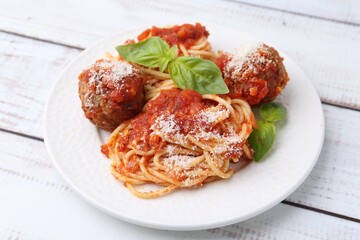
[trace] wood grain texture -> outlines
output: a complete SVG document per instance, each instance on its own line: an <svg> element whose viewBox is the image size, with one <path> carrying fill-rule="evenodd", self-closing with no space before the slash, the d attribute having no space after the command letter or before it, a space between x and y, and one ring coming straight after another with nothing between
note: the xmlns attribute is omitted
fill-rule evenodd
<svg viewBox="0 0 360 240"><path fill-rule="evenodd" d="M281 204L261 215L244 222L226 227L204 231L184 232L161 231L139 227L116 220L88 205L70 189L66 185L49 162L43 143L6 133L0 132L0 141L4 144L0 144L0 184L1 188L0 195L1 202L0 207L0 239L120 239L143 239L255 239L312 239L316 240L339 239L355 240L360 233L360 224L305 210Z"/></svg>
<svg viewBox="0 0 360 240"><path fill-rule="evenodd" d="M219 1L200 1L186 2L178 0L172 1L167 0L155 1L120 1L108 0L100 2L96 1L59 1L53 2L33 1L32 6L24 4L19 0L5 2L0 9L0 29L46 40L79 47L88 47L100 39L118 32L140 26L162 25L172 23L200 21L204 23L224 24L255 35L266 42L280 48L290 55L305 71L311 78L324 102L356 109L360 109L360 83L357 79L360 54L354 54L360 47L360 27L296 15L289 13L251 6L247 4ZM59 13L59 9L64 10Z"/></svg>
<svg viewBox="0 0 360 240"><path fill-rule="evenodd" d="M57 77L68 62L80 52L77 50L73 49L15 36L8 34L0 33L0 124L0 128L11 130L30 135L40 136L42 131L42 116L44 107L52 85Z"/></svg>
<svg viewBox="0 0 360 240"><path fill-rule="evenodd" d="M341 23L346 24L360 25L360 16L359 12L360 6L360 2L356 0L348 0L344 1L334 0L318 0L316 1L306 0L299 1L283 0L233 0L227 0L240 3L246 3L252 5L258 6L263 8L267 8L279 11L283 11L290 12L296 14L300 14L311 17L326 19L332 21L336 21Z"/></svg>
<svg viewBox="0 0 360 240"><path fill-rule="evenodd" d="M322 151L318 161L310 175L300 187L291 195L286 199L289 201L324 210L338 213L360 219L360 156L360 128L358 124L360 121L360 112L340 108L331 106L323 105L326 122L326 128L325 139Z"/></svg>

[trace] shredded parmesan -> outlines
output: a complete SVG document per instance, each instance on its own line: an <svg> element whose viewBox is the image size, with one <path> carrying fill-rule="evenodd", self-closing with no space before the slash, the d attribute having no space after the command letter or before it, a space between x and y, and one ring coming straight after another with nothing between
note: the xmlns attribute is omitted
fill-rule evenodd
<svg viewBox="0 0 360 240"><path fill-rule="evenodd" d="M161 115L157 118L156 119L154 125L152 125L150 129L154 131L155 134L162 135L174 134L179 132L180 130L180 128L173 114L172 114L165 116L166 115Z"/></svg>
<svg viewBox="0 0 360 240"><path fill-rule="evenodd" d="M184 172L187 177L183 182L185 186L190 186L191 182L192 181L196 179L201 174L202 170L201 168L194 168L196 169L192 169Z"/></svg>
<svg viewBox="0 0 360 240"><path fill-rule="evenodd" d="M157 117L154 123L150 128L153 132L150 134L155 134L160 136L168 141L173 143L176 144L185 144L186 142L186 136L180 132L180 125L173 114L169 114L171 115L161 115Z"/></svg>
<svg viewBox="0 0 360 240"><path fill-rule="evenodd" d="M259 42L255 42L246 45L242 48L236 49L231 53L229 54L230 60L227 64L225 68L225 72L224 73L226 77L234 77L239 75L242 71L247 70L257 74L257 68L254 66L257 64L263 64L273 61L264 57L259 54L259 50L266 51L266 47L265 44Z"/></svg>
<svg viewBox="0 0 360 240"><path fill-rule="evenodd" d="M196 139L202 142L205 141L209 141L215 143L214 147L212 149L212 153L216 155L226 154L228 152L234 151L238 153L240 153L242 149L239 149L241 148L233 146L244 141L243 138L234 132L226 135L222 135L218 133L211 132L207 132L203 130L199 130L201 131L196 132L194 136Z"/></svg>
<svg viewBox="0 0 360 240"><path fill-rule="evenodd" d="M210 150L210 154L222 158L235 155L240 156L242 155L242 145L244 141L242 137L232 128L224 134L218 129L214 127L213 123L217 123L219 119L228 118L230 114L229 110L224 106L220 104L219 105L205 109L196 114L189 117L189 121L194 121L195 123L190 131L186 134L182 133L182 125L175 115L167 113L158 116L151 127L152 133L160 136L165 140L172 143L165 148L165 157L162 159L164 167L182 181L185 186L192 186L203 170L199 164L192 166L196 156L194 156L183 154L179 154L178 148L182 148L172 144L186 144L190 135L200 143L208 146Z"/></svg>
<svg viewBox="0 0 360 240"><path fill-rule="evenodd" d="M210 123L210 124L218 120L221 116L226 115L224 116L229 117L230 112L225 108L221 108L220 110L216 109L216 111L202 111L197 115L200 121L202 121L206 123Z"/></svg>
<svg viewBox="0 0 360 240"><path fill-rule="evenodd" d="M188 166L193 162L196 157L192 156L182 155L173 155L163 159L164 166L168 168L171 171L178 177L185 177L184 181L183 182L185 186L189 186L193 180L195 180L201 173L203 171L201 167L197 166L193 167Z"/></svg>
<svg viewBox="0 0 360 240"><path fill-rule="evenodd" d="M132 65L123 61L103 59L97 62L90 67L89 75L90 73L89 82L89 86L96 86L96 94L103 94L103 83L107 84L108 82L112 83L115 88L118 89L122 88L124 77L130 76L134 73L135 69Z"/></svg>
<svg viewBox="0 0 360 240"><path fill-rule="evenodd" d="M188 169L189 168L188 166L194 159L194 157L185 155L172 155L163 159L163 162L165 166L171 169L176 166L181 167L184 169Z"/></svg>
<svg viewBox="0 0 360 240"><path fill-rule="evenodd" d="M175 145L172 145L168 144L165 150L169 155L173 155L175 152L177 148Z"/></svg>

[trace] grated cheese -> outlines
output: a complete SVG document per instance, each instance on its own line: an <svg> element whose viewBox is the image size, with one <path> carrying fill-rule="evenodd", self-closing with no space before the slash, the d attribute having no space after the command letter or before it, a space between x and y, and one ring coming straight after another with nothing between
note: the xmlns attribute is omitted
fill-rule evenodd
<svg viewBox="0 0 360 240"><path fill-rule="evenodd" d="M226 65L224 73L226 77L234 78L234 77L238 76L241 72L246 70L255 73L258 71L255 65L268 63L273 61L264 57L259 54L259 50L263 51L267 51L266 45L262 43L258 42L254 42L246 45L240 49L236 49L231 53L229 53L230 60Z"/></svg>
<svg viewBox="0 0 360 240"><path fill-rule="evenodd" d="M200 168L194 168L196 169L187 170L189 171L184 171L184 172L187 177L183 182L185 186L189 186L191 183L191 181L196 179L200 174L203 170Z"/></svg>
<svg viewBox="0 0 360 240"><path fill-rule="evenodd" d="M198 117L200 121L202 121L206 123L212 123L218 120L221 116L226 115L226 117L229 117L230 112L225 108L221 108L220 110L216 109L216 111L209 111L203 110L196 116Z"/></svg>
<svg viewBox="0 0 360 240"><path fill-rule="evenodd" d="M167 116L165 116L163 114L156 118L155 123L149 128L154 131L155 134L162 135L174 134L179 132L180 130L180 128L175 118L175 115L171 114Z"/></svg>
<svg viewBox="0 0 360 240"><path fill-rule="evenodd" d="M242 153L241 143L244 141L240 135L236 132L234 128L229 128L226 133L222 133L215 129L213 129L213 123L223 116L230 117L230 112L226 107L220 104L216 106L205 109L190 117L189 121L195 121L194 128L186 135L181 132L181 124L174 114L162 114L156 118L153 124L150 128L152 130L152 134L156 134L163 137L167 141L173 143L165 148L166 155L162 160L164 165L167 170L179 178L183 182L185 186L191 186L194 180L196 180L204 169L198 164L191 166L191 164L196 158L196 156L181 154L177 150L182 148L172 144L185 144L188 140L188 136L190 135L197 139L197 140L210 147L210 154L222 158L235 154L241 157Z"/></svg>
<svg viewBox="0 0 360 240"><path fill-rule="evenodd" d="M134 74L135 68L127 62L114 60L102 59L92 65L89 72L90 76L88 82L90 86L96 86L96 94L104 94L103 84L112 83L116 89L121 89L124 82L124 78L133 74Z"/></svg>
<svg viewBox="0 0 360 240"><path fill-rule="evenodd" d="M163 158L163 162L165 166L170 168L170 169L177 166L180 167L182 167L184 169L189 169L188 165L194 160L194 157L185 155L173 155L165 158Z"/></svg>

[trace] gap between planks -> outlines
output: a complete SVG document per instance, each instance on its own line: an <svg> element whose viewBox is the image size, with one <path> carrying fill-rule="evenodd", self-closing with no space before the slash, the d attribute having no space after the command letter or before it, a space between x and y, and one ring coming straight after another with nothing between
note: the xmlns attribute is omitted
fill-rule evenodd
<svg viewBox="0 0 360 240"><path fill-rule="evenodd" d="M1 128L0 127L0 131L4 132L18 136L24 137L30 139L42 142L44 142L44 139L39 137L34 136L26 134L13 131Z"/></svg>
<svg viewBox="0 0 360 240"><path fill-rule="evenodd" d="M0 32L8 34L25 38L30 39L37 41L43 42L51 44L65 47L80 50L84 50L85 48L80 47L73 45L62 43L57 42L45 39L38 38L24 34L19 33L15 32L8 31L6 30L0 29Z"/></svg>
<svg viewBox="0 0 360 240"><path fill-rule="evenodd" d="M360 223L360 219L355 218L340 214L324 210L312 207L297 203L291 202L292 201L283 200L281 203L295 207L301 208L307 210L316 212L334 217L350 221L358 223Z"/></svg>

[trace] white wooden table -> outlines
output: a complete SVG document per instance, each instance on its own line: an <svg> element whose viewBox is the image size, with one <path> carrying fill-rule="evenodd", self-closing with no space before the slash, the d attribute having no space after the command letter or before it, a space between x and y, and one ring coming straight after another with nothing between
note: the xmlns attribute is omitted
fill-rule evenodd
<svg viewBox="0 0 360 240"><path fill-rule="evenodd" d="M279 1L253 0L186 1L182 0L141 1L117 0L91 1L80 0L48 1L38 0L28 1L14 0L8 1L0 0L0 239L355 239L360 239L360 15L360 0ZM315 167L304 183L284 201L265 213L244 222L218 229L190 232L177 232L148 229L119 221L90 206L67 186L54 168L45 150L43 141L42 118L44 108L51 86L66 64L84 49L104 37L139 26L147 26L198 21L204 23L226 24L257 36L265 42L280 48L298 63L312 80L321 98L326 119L326 135L323 150Z"/></svg>

